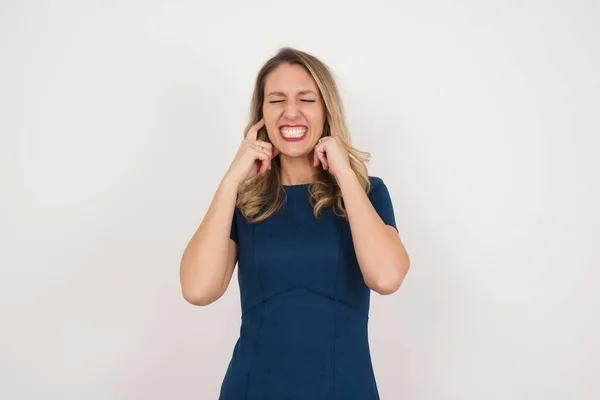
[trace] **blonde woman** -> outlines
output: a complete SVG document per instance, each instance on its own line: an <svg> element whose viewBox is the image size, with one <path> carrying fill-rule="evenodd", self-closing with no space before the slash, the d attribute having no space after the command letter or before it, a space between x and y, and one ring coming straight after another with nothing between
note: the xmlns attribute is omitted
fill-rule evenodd
<svg viewBox="0 0 600 400"><path fill-rule="evenodd" d="M191 304L204 306L216 301L226 291L237 263L242 313L240 333L221 387L220 400L334 400L370 400L379 398L371 360L367 333L370 293L390 294L398 290L409 268L409 257L398 235L390 194L382 179L368 175L366 165L369 155L352 147L343 114L339 93L330 70L313 55L291 48L283 48L262 67L257 78L251 106L251 119L237 153L221 182L204 219L187 246L181 261L180 274L183 297Z"/></svg>

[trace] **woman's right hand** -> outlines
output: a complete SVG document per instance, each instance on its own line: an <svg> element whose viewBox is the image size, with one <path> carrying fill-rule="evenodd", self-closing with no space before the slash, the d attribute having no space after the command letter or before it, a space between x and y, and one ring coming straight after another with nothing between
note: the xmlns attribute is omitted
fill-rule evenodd
<svg viewBox="0 0 600 400"><path fill-rule="evenodd" d="M273 153L273 147L271 143L257 139L258 132L264 125L264 119L262 119L251 127L248 131L239 148L237 153L228 170L226 176L233 180L238 185L252 178L258 174L262 176L266 175L267 171L271 169L271 160L279 152L275 149L275 155Z"/></svg>

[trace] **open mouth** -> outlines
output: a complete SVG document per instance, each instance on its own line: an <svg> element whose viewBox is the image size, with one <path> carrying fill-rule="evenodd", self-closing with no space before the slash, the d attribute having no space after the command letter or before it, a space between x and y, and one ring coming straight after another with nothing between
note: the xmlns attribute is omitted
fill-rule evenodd
<svg viewBox="0 0 600 400"><path fill-rule="evenodd" d="M303 139L306 135L308 131L308 127L303 125L284 125L279 128L279 131L283 139L287 141L298 141Z"/></svg>

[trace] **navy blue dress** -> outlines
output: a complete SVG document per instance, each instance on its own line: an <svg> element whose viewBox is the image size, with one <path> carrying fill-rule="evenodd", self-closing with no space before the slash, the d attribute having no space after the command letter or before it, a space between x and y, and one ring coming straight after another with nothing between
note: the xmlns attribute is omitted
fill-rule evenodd
<svg viewBox="0 0 600 400"><path fill-rule="evenodd" d="M380 399L372 366L368 338L368 325L370 290L365 283L357 262L348 221L334 215L330 207L316 219L309 201L308 184L284 186L288 199L279 211L260 223L250 224L245 221L239 210L235 210L230 237L238 243L238 276L242 312L240 333L221 387L219 400L372 400ZM375 209L386 224L396 227L392 203L387 187L379 177L369 177L372 186L368 195Z"/></svg>

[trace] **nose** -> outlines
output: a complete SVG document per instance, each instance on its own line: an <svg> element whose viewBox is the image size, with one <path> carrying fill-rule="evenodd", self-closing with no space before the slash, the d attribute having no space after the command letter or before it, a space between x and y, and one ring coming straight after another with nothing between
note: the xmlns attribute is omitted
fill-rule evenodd
<svg viewBox="0 0 600 400"><path fill-rule="evenodd" d="M285 116L290 119L292 119L296 117L299 113L298 106L295 102L291 101L290 101L286 103L284 111L284 116Z"/></svg>

